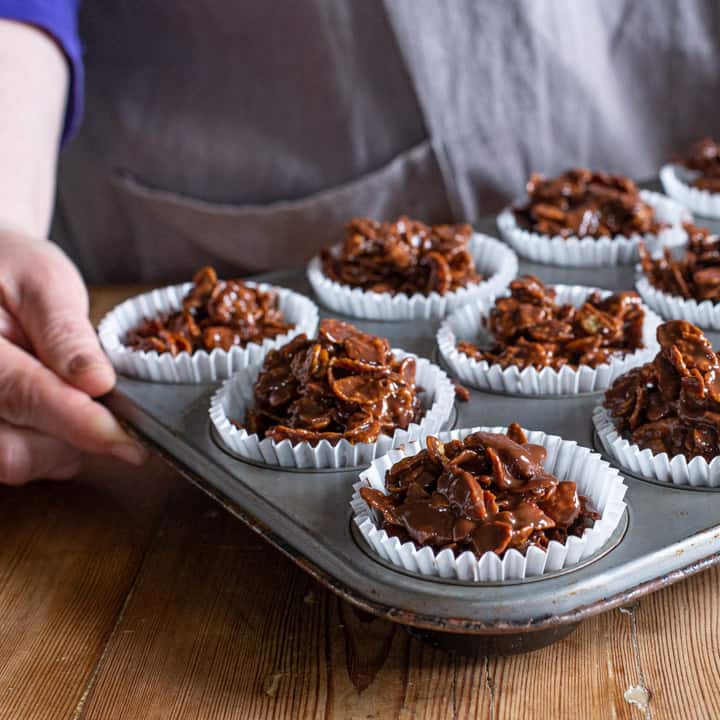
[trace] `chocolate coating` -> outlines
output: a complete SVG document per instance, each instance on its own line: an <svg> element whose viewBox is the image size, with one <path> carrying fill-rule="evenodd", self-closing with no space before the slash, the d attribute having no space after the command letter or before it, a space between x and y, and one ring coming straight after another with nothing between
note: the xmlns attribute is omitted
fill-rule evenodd
<svg viewBox="0 0 720 720"><path fill-rule="evenodd" d="M641 244L640 250L641 262L644 274L652 285L660 290L669 294L700 301L709 300L716 302L720 299L720 240L708 230L688 223L684 226L688 236L688 243L684 254L676 259L669 249L665 248L662 257L653 258Z"/></svg>
<svg viewBox="0 0 720 720"><path fill-rule="evenodd" d="M482 280L476 269L468 244L473 232L470 225L439 225L430 227L421 222L403 216L393 223L382 223L364 218L352 219L348 225L345 242L339 254L327 249L321 252L323 271L332 280L368 291L428 295L433 292L443 294Z"/></svg>
<svg viewBox="0 0 720 720"><path fill-rule="evenodd" d="M587 499L577 494L576 483L569 481L560 481L542 467L546 448L528 442L521 428L514 423L505 434L478 432L470 435L463 441L440 442L436 437L428 437L426 449L395 464L387 472L385 480L387 495L376 489L365 487L359 491L369 505L380 513L383 527L390 535L438 550L449 548L457 555L469 549L478 556L492 550L501 556L511 547L523 552L532 545L545 548L550 540L565 541L569 535L579 536L600 517L590 506Z"/></svg>
<svg viewBox="0 0 720 720"><path fill-rule="evenodd" d="M301 334L282 347L267 354L254 389L254 407L248 411L244 426L250 432L279 442L288 438L292 443L305 441L314 445L324 439L334 444L343 439L353 443L375 442L380 434L392 435L396 429L407 429L410 423L419 421L425 412L415 383L416 365L414 358L395 359L387 340L362 332L349 323L327 319L320 323L318 337L312 340Z"/></svg>
<svg viewBox="0 0 720 720"><path fill-rule="evenodd" d="M695 143L690 149L685 157L681 159L681 164L692 170L696 171L701 174L691 182L692 186L715 193L720 191L720 146L711 137L706 137Z"/></svg>
<svg viewBox="0 0 720 720"><path fill-rule="evenodd" d="M124 340L125 344L134 349L144 351L168 352L175 356L181 352L192 353L201 349L209 352L216 348L227 350L234 346L242 346L286 333L295 326L286 321L278 306L278 297L274 291L264 291L246 285L240 280L219 281L213 267L204 267L196 273L193 279L194 286L183 299L182 310L146 320L139 326L129 331Z"/></svg>
<svg viewBox="0 0 720 720"><path fill-rule="evenodd" d="M510 366L560 369L564 365L575 367L582 364L594 367L643 347L642 335L644 312L638 295L633 292L619 292L602 299L598 292L591 293L579 309L569 304L560 305L555 302L555 290L546 286L535 276L527 275L510 282L510 296L497 299L488 319L488 329L492 333L494 344L487 350L467 341L458 342L459 351L477 360L483 360L506 367Z"/></svg>
<svg viewBox="0 0 720 720"><path fill-rule="evenodd" d="M659 232L665 225L656 219L653 208L642 200L634 182L626 177L591 171L584 168L574 168L555 178L546 178L537 173L532 174L526 187L530 200L524 205L513 210L519 226L541 234L564 237L608 237Z"/></svg>
<svg viewBox="0 0 720 720"><path fill-rule="evenodd" d="M655 454L666 452L669 456L684 455L688 460L700 456L709 461L720 453L720 362L710 343L700 329L685 321L670 321L658 327L657 336L661 349L654 360L619 377L606 392L604 402L620 434L643 449L648 448Z"/></svg>

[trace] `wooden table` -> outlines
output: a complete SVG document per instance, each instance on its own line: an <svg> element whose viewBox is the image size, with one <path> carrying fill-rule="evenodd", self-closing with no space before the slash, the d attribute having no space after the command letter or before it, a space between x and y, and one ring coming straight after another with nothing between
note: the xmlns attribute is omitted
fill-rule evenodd
<svg viewBox="0 0 720 720"><path fill-rule="evenodd" d="M155 459L140 471L106 460L93 460L74 482L40 483L21 489L0 488L0 720L47 718L242 718L524 718L720 718L720 571L716 568L646 598L639 605L587 620L570 638L536 653L508 658L458 658L427 647L393 624L359 615L316 584L278 552ZM94 318L135 289L107 287L92 292Z"/></svg>

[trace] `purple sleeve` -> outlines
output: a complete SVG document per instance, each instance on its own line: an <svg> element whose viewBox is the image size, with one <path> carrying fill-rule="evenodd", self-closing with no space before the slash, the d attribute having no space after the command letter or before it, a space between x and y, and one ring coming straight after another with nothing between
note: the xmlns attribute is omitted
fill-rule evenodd
<svg viewBox="0 0 720 720"><path fill-rule="evenodd" d="M84 73L82 58L82 50L78 30L77 16L80 0L0 0L0 18L12 19L39 27L53 37L64 52L69 62L71 73L67 107L62 137L63 143L76 131L81 119L83 107Z"/></svg>

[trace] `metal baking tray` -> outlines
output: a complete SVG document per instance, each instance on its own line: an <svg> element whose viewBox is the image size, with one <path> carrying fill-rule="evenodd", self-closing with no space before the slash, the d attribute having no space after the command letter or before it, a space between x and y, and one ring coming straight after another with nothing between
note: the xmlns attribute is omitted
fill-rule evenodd
<svg viewBox="0 0 720 720"><path fill-rule="evenodd" d="M720 561L720 495L714 490L683 489L626 476L628 512L610 544L594 558L574 568L523 582L475 584L434 580L400 571L377 558L353 529L349 502L358 471L289 471L249 464L226 453L213 436L208 417L208 403L215 386L157 384L121 377L106 401L110 409L153 445L184 474L331 590L361 609L411 627L436 643L449 647L503 653L528 651L567 635L582 619L628 602ZM457 403L454 426L503 425L516 421L526 428L542 430L589 447L594 447L591 413L602 394L546 398L508 396L471 390L470 403ZM389 337L392 345L437 360L434 336L439 322L369 322L350 319L363 330ZM545 281L594 285L611 289L632 288L632 268L566 269L521 262L520 272L534 272ZM262 279L312 295L302 269L265 274ZM477 228L494 235L494 220L490 219ZM338 316L321 308L321 316Z"/></svg>

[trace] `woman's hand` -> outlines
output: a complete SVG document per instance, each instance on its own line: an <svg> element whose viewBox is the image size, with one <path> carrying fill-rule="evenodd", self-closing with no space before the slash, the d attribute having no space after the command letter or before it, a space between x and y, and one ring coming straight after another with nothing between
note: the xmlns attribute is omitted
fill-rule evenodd
<svg viewBox="0 0 720 720"><path fill-rule="evenodd" d="M0 373L0 483L21 484L37 477L62 479L75 473L84 452L110 454L130 462L141 463L146 452L126 435L110 412L92 399L109 391L115 383L114 372L99 346L87 317L88 305L87 292L75 267L57 247L45 239L49 228L55 184L55 169L60 135L63 123L69 76L66 59L52 37L31 25L0 19L0 169Z"/></svg>
<svg viewBox="0 0 720 720"><path fill-rule="evenodd" d="M101 349L88 317L87 293L79 273L70 261L54 244L9 231L0 231L0 483L20 484L39 477L57 479L69 477L76 472L83 452L109 454L128 462L141 464L147 452L128 436L108 410L92 399L110 391L115 381L114 371Z"/></svg>

